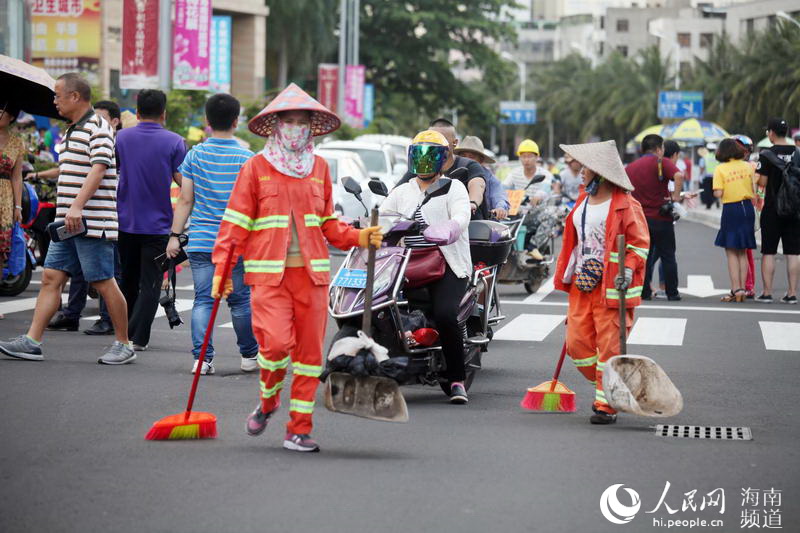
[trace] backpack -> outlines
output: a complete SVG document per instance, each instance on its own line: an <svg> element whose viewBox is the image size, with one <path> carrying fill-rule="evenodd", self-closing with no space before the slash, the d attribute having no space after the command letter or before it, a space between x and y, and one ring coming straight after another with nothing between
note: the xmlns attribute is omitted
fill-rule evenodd
<svg viewBox="0 0 800 533"><path fill-rule="evenodd" d="M789 219L800 220L800 149L796 149L790 162L785 162L777 157L777 156L772 150L764 150L761 153L771 164L781 171L782 175L782 183L777 192L776 197L776 210L779 217Z"/></svg>

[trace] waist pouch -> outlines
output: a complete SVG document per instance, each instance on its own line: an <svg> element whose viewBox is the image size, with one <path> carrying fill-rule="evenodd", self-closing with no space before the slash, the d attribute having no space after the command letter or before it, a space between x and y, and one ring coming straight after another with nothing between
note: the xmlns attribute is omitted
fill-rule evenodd
<svg viewBox="0 0 800 533"><path fill-rule="evenodd" d="M594 290L602 278L603 274L603 265L601 261L595 258L587 258L584 262L579 273L576 276L574 282L577 288L584 292L590 292Z"/></svg>

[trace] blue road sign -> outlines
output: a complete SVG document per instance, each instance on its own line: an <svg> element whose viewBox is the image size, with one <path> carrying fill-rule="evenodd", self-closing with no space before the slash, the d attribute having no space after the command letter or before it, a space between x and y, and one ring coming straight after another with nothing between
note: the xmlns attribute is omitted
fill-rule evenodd
<svg viewBox="0 0 800 533"><path fill-rule="evenodd" d="M703 92L699 91L660 91L658 103L658 118L703 118Z"/></svg>
<svg viewBox="0 0 800 533"><path fill-rule="evenodd" d="M535 124L537 118L536 114L537 108L535 102L525 101L527 102L513 101L504 101L500 103L501 124Z"/></svg>

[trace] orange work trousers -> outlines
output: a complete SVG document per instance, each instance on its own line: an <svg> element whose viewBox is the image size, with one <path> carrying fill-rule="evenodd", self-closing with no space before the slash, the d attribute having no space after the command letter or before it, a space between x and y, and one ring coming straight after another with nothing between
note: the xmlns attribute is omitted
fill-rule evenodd
<svg viewBox="0 0 800 533"><path fill-rule="evenodd" d="M263 412L267 413L276 409L280 403L280 395L289 363L292 363L293 376L289 409L290 419L286 427L290 433L309 434L312 428L312 416L319 376L323 368L322 348L327 318L327 285L314 285L304 267L286 269L281 284L277 287L257 285L251 287L252 327L259 346L258 362L260 369L260 398Z"/></svg>
<svg viewBox="0 0 800 533"><path fill-rule="evenodd" d="M610 357L620 354L619 329L619 308L608 308L603 302L602 293L604 289L601 282L592 292L581 292L573 283L568 298L567 335L567 352L580 372L595 385L595 393L594 408L612 414L616 412L607 402L604 394L602 378L605 364ZM633 322L633 309L626 309L627 318L626 323L628 334Z"/></svg>

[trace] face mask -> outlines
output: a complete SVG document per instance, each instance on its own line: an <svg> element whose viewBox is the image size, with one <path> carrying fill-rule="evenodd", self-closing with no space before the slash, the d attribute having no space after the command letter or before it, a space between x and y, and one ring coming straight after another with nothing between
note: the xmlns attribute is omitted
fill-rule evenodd
<svg viewBox="0 0 800 533"><path fill-rule="evenodd" d="M427 177L417 176L417 178L423 181L427 182L433 180L436 176L435 174Z"/></svg>
<svg viewBox="0 0 800 533"><path fill-rule="evenodd" d="M586 193L591 196L596 195L599 189L599 184L605 179L601 177L597 176L592 179L592 180L586 187Z"/></svg>
<svg viewBox="0 0 800 533"><path fill-rule="evenodd" d="M306 146L310 138L310 126L302 124L289 124L279 121L277 131L278 137L286 149L292 150L296 151Z"/></svg>

